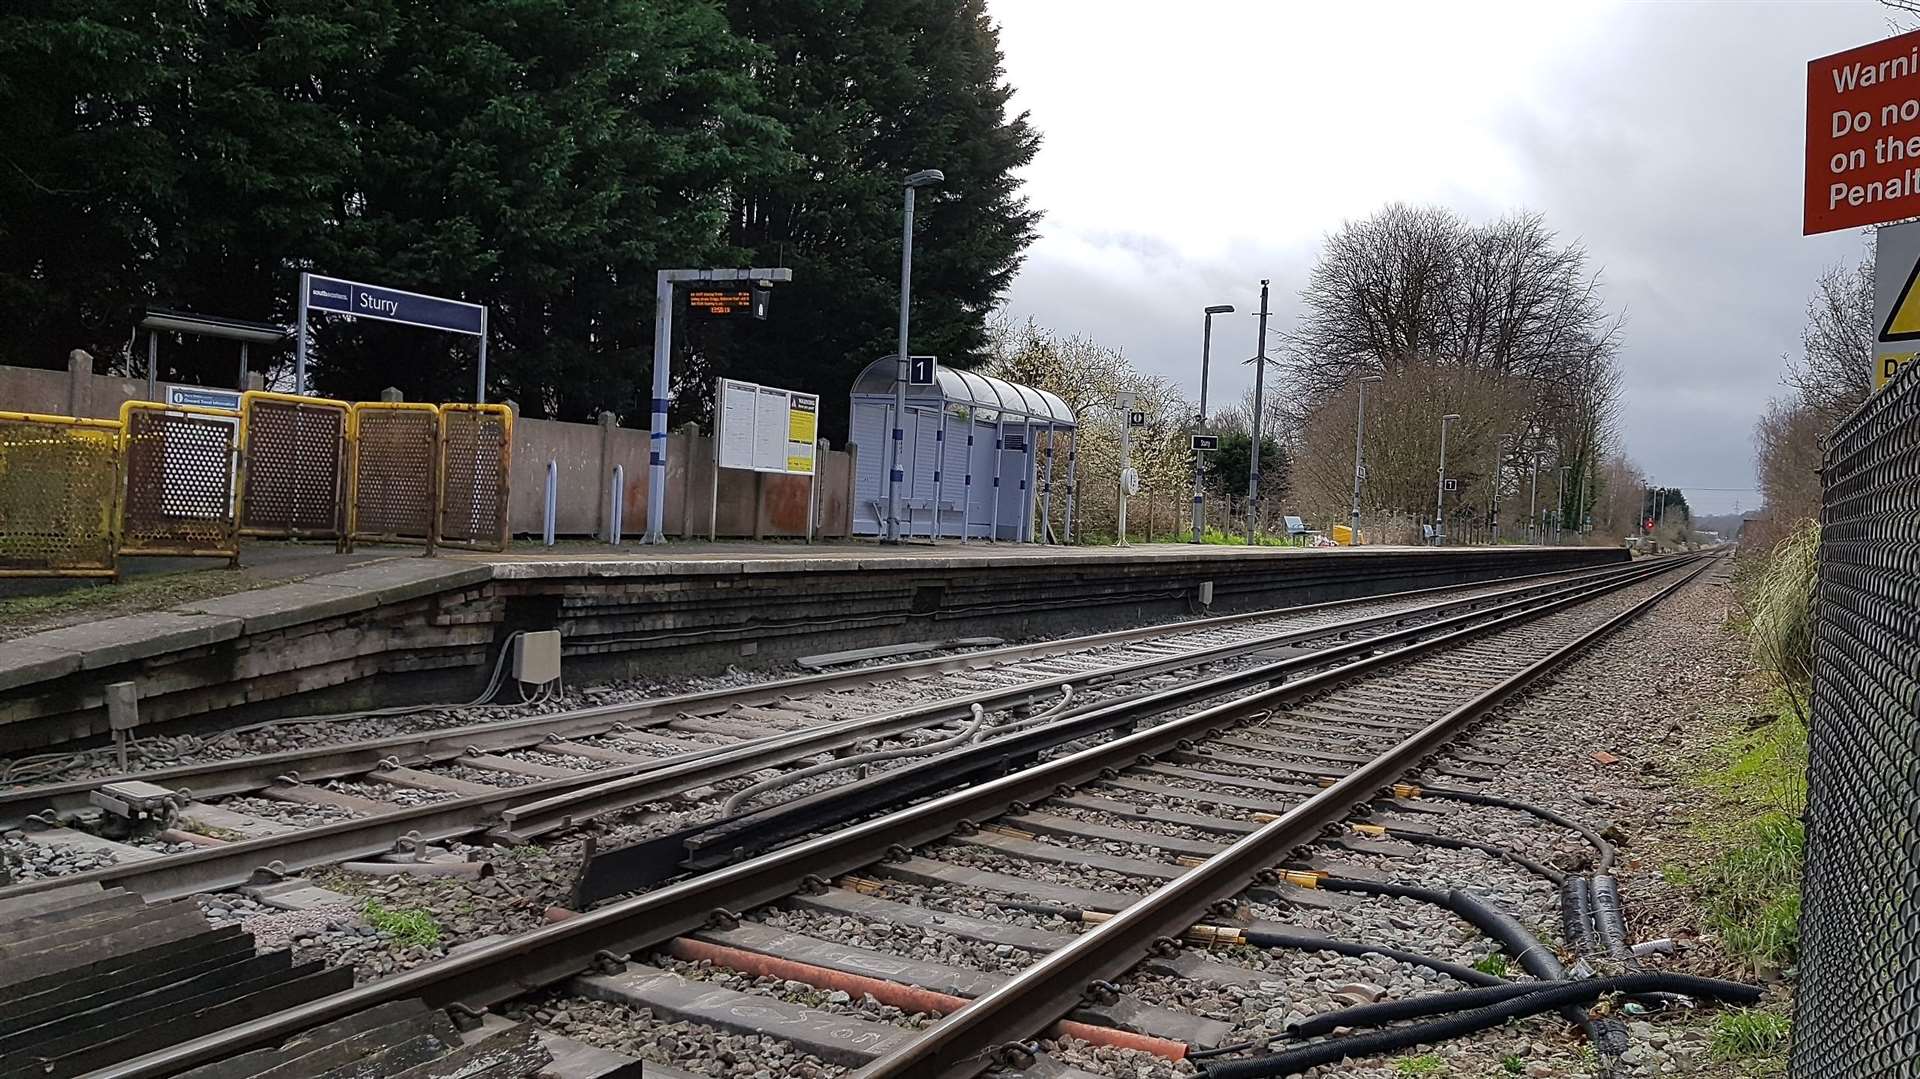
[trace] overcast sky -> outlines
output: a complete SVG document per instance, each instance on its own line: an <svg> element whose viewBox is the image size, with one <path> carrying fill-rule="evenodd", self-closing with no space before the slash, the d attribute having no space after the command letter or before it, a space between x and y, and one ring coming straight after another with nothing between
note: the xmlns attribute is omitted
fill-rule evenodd
<svg viewBox="0 0 1920 1079"><path fill-rule="evenodd" d="M1255 311L1260 277L1272 278L1275 325L1288 329L1324 234L1393 200L1446 205L1477 221L1526 208L1589 249L1610 308L1623 311L1626 449L1658 483L1687 487L1697 513L1758 505L1754 485L1749 434L1796 342L1812 280L1824 265L1857 259L1867 241L1860 231L1801 236L1801 189L1806 61L1887 35L1888 11L1872 2L1559 4L1201 2L1169 5L1162 0L992 0L1017 108L1028 110L1046 139L1027 175L1028 194L1047 215L1009 299L1013 316L1124 349L1138 367L1171 377L1197 398L1201 307L1215 302ZM1253 316L1239 313L1216 325L1215 359L1244 359L1255 346ZM1251 367L1216 362L1210 398L1234 401L1251 381Z"/></svg>

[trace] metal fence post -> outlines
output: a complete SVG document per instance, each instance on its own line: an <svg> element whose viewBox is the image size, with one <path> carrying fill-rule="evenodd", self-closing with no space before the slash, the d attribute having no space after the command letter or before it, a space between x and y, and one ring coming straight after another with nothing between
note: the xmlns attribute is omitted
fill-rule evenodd
<svg viewBox="0 0 1920 1079"><path fill-rule="evenodd" d="M550 547L556 544L557 490L557 460L550 458L547 464L544 502L543 541L544 545Z"/></svg>
<svg viewBox="0 0 1920 1079"><path fill-rule="evenodd" d="M624 465L615 465L612 474L609 499L610 509L609 541L612 546L620 546L622 539L624 500Z"/></svg>

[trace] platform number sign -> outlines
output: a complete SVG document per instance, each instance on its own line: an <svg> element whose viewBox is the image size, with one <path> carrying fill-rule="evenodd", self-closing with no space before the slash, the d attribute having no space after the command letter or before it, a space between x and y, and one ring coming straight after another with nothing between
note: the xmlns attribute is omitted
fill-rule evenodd
<svg viewBox="0 0 1920 1079"><path fill-rule="evenodd" d="M1450 494L1459 491L1459 480L1452 478L1448 478L1443 481L1443 489Z"/></svg>
<svg viewBox="0 0 1920 1079"><path fill-rule="evenodd" d="M1141 428L1146 426L1147 422L1147 416L1146 412L1139 410L1133 410L1128 413L1128 426L1134 428Z"/></svg>
<svg viewBox="0 0 1920 1079"><path fill-rule="evenodd" d="M1219 448L1219 436L1215 434L1192 434L1191 439L1191 449L1197 452L1214 451Z"/></svg>
<svg viewBox="0 0 1920 1079"><path fill-rule="evenodd" d="M908 385L932 387L936 384L937 357L932 356L910 356L909 361Z"/></svg>

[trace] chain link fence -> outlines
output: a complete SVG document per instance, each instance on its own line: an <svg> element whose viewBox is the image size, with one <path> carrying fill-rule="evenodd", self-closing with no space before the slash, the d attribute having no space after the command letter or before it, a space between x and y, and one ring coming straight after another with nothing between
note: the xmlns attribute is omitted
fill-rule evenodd
<svg viewBox="0 0 1920 1079"><path fill-rule="evenodd" d="M1825 455L1815 630L1805 878L1800 926L1802 950L1790 1074L1805 1079L1920 1075L1920 391L1920 366L1915 364L1833 431Z"/></svg>

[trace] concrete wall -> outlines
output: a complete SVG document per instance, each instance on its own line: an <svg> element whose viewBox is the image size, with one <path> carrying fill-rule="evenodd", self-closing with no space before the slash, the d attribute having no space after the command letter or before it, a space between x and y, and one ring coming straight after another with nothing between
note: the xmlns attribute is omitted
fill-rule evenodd
<svg viewBox="0 0 1920 1079"><path fill-rule="evenodd" d="M556 475L556 535L607 538L611 524L613 468L622 466L624 483L623 536L631 538L645 533L649 478L649 432L614 426L607 415L598 426L533 419L516 419L510 515L515 534L538 535L543 532L547 464L553 461ZM718 536L765 538L805 536L809 487L806 478L722 469L718 482L718 512L713 521ZM711 438L691 424L669 433L664 530L673 537L705 537L714 496ZM815 536L831 537L848 535L848 483L852 472L849 452L827 450L823 441L816 455L822 466L815 510Z"/></svg>
<svg viewBox="0 0 1920 1079"><path fill-rule="evenodd" d="M128 400L148 400L145 379L93 374L90 359L79 353L70 359L67 370L23 368L0 366L0 410L102 419L119 419L121 405ZM168 383L158 383L158 399L164 400Z"/></svg>

